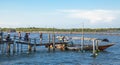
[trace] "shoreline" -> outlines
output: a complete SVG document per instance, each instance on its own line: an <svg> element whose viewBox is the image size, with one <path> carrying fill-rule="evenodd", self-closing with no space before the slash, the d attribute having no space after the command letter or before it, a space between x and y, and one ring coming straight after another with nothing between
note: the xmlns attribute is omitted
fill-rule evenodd
<svg viewBox="0 0 120 65"><path fill-rule="evenodd" d="M57 34L83 34L83 32L63 32L59 31L61 32L57 31L53 32L54 31L33 31L28 33L39 33L50 34L48 33L52 34L54 33ZM120 33L112 32L84 32L84 34L93 34L106 35L120 35ZM15 31L18 33L20 31ZM22 32L21 30L20 32Z"/></svg>

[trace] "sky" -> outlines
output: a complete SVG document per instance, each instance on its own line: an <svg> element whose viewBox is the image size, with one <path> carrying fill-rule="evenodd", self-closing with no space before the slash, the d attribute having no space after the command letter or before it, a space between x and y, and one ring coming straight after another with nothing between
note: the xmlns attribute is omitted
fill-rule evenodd
<svg viewBox="0 0 120 65"><path fill-rule="evenodd" d="M84 24L85 29L86 28L119 28L120 26L120 0L0 0L0 27L14 28L21 27L34 27L51 28L82 28Z"/></svg>

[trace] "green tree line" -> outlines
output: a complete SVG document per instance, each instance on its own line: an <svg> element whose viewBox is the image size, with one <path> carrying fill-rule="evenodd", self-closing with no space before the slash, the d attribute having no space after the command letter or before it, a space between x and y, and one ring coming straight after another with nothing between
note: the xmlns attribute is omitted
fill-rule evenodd
<svg viewBox="0 0 120 65"><path fill-rule="evenodd" d="M1 28L2 31L18 31L27 32L31 32L36 31L34 32L41 31L51 31L64 32L83 32L81 31L88 32L107 32L111 31L112 32L116 31L120 31L120 28L94 28L96 29L87 28L81 29L83 28L79 28L65 29L51 28L41 28L33 27L30 27L26 28Z"/></svg>

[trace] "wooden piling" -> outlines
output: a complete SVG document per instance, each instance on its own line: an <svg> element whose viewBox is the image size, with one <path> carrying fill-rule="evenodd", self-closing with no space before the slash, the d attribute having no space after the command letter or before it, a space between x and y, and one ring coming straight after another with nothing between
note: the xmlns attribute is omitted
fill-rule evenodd
<svg viewBox="0 0 120 65"><path fill-rule="evenodd" d="M17 52L19 52L19 44L17 42Z"/></svg>
<svg viewBox="0 0 120 65"><path fill-rule="evenodd" d="M4 49L3 44L4 46L3 39L3 32L1 30L1 37L0 41L1 45L0 43L1 47L0 46L1 50L1 55L3 52L3 47Z"/></svg>
<svg viewBox="0 0 120 65"><path fill-rule="evenodd" d="M36 38L34 38L34 52L36 52Z"/></svg>
<svg viewBox="0 0 120 65"><path fill-rule="evenodd" d="M48 43L50 43L50 32L48 35Z"/></svg>
<svg viewBox="0 0 120 65"><path fill-rule="evenodd" d="M5 42L4 44L3 42L2 50L2 54L4 54L6 52L7 48L5 47L7 47Z"/></svg>
<svg viewBox="0 0 120 65"><path fill-rule="evenodd" d="M30 40L29 38L28 45L28 52L31 52L32 50L32 48L30 44Z"/></svg>
<svg viewBox="0 0 120 65"><path fill-rule="evenodd" d="M81 52L83 52L84 48L83 50L84 44L84 36L82 36L81 45Z"/></svg>
<svg viewBox="0 0 120 65"><path fill-rule="evenodd" d="M28 45L28 51L31 52L32 50L32 49L31 45Z"/></svg>
<svg viewBox="0 0 120 65"><path fill-rule="evenodd" d="M48 43L50 44L50 32L48 35ZM49 44L48 47L48 51L50 51L50 46Z"/></svg>
<svg viewBox="0 0 120 65"><path fill-rule="evenodd" d="M40 38L40 44L42 44L42 38Z"/></svg>
<svg viewBox="0 0 120 65"><path fill-rule="evenodd" d="M14 36L14 40L13 47L13 55L16 51L16 47L15 42L16 36Z"/></svg>
<svg viewBox="0 0 120 65"><path fill-rule="evenodd" d="M23 48L22 50L23 46L21 43L21 52L23 52Z"/></svg>
<svg viewBox="0 0 120 65"><path fill-rule="evenodd" d="M4 44L3 42L1 49L2 47L1 52L3 55L4 51Z"/></svg>
<svg viewBox="0 0 120 65"><path fill-rule="evenodd" d="M93 56L95 53L95 40L93 40Z"/></svg>
<svg viewBox="0 0 120 65"><path fill-rule="evenodd" d="M53 32L53 51L55 51L55 34Z"/></svg>
<svg viewBox="0 0 120 65"><path fill-rule="evenodd" d="M13 45L13 55L16 51L16 48L14 42Z"/></svg>
<svg viewBox="0 0 120 65"><path fill-rule="evenodd" d="M95 57L97 55L95 47L95 40L91 40L93 41L93 55L91 56Z"/></svg>
<svg viewBox="0 0 120 65"><path fill-rule="evenodd" d="M1 44L0 43L0 52L2 48Z"/></svg>
<svg viewBox="0 0 120 65"><path fill-rule="evenodd" d="M84 48L83 50L84 44L84 21L83 23L82 34L81 46L81 50L83 53Z"/></svg>
<svg viewBox="0 0 120 65"><path fill-rule="evenodd" d="M96 40L96 52L99 52L98 44L98 40Z"/></svg>
<svg viewBox="0 0 120 65"><path fill-rule="evenodd" d="M19 43L17 43L17 52L19 52ZM20 43L20 38L19 41Z"/></svg>
<svg viewBox="0 0 120 65"><path fill-rule="evenodd" d="M7 49L7 53L10 53L10 42L8 42Z"/></svg>

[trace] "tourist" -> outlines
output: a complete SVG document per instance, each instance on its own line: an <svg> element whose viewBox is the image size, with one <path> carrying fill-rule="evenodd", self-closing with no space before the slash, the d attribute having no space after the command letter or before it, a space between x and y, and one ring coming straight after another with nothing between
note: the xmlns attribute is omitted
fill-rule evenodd
<svg viewBox="0 0 120 65"><path fill-rule="evenodd" d="M6 41L11 41L10 34L9 32L6 38Z"/></svg>
<svg viewBox="0 0 120 65"><path fill-rule="evenodd" d="M27 33L25 33L24 39L25 41L29 41L29 34Z"/></svg>
<svg viewBox="0 0 120 65"><path fill-rule="evenodd" d="M21 39L21 32L19 32L18 35L19 39Z"/></svg>
<svg viewBox="0 0 120 65"><path fill-rule="evenodd" d="M42 33L40 33L40 42L42 45Z"/></svg>
<svg viewBox="0 0 120 65"><path fill-rule="evenodd" d="M63 43L65 40L65 36L63 36L62 39Z"/></svg>

